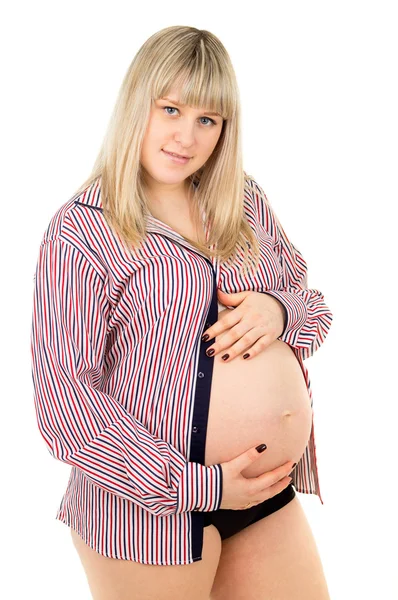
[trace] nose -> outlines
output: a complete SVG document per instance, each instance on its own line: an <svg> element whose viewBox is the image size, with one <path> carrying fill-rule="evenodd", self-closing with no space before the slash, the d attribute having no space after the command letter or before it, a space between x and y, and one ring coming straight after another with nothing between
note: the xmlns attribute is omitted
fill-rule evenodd
<svg viewBox="0 0 398 600"><path fill-rule="evenodd" d="M194 142L195 138L195 124L187 121L183 124L182 119L176 126L174 134L174 138L188 154L188 150Z"/></svg>

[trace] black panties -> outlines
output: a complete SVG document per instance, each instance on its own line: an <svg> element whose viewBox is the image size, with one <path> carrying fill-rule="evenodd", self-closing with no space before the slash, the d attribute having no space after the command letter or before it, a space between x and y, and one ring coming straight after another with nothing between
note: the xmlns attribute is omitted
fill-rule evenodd
<svg viewBox="0 0 398 600"><path fill-rule="evenodd" d="M278 510L290 502L294 498L296 494L294 486L290 483L283 491L260 504L246 509L236 510L224 509L208 512L204 512L204 527L211 524L215 525L221 535L221 539L225 539Z"/></svg>

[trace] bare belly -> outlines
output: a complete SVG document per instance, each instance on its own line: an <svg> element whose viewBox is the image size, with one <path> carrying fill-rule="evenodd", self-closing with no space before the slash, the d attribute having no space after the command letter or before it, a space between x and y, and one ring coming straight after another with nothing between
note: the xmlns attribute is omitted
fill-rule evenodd
<svg viewBox="0 0 398 600"><path fill-rule="evenodd" d="M246 477L254 477L271 470L290 460L298 462L305 450L310 436L312 424L312 411L308 391L300 365L290 345L276 339L272 344L255 357L244 360L241 354L225 364L221 357L224 352L216 354L214 362L205 452L205 465L207 466L231 460L248 449L261 443L266 443L267 448L252 465L241 472ZM219 320L230 311L219 304ZM225 331L215 341L223 338Z"/></svg>

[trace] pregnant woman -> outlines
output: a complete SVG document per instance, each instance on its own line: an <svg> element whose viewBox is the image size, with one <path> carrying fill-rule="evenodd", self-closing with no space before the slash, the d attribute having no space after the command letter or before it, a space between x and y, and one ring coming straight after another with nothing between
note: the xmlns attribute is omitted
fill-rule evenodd
<svg viewBox="0 0 398 600"><path fill-rule="evenodd" d="M94 600L266 600L327 600L329 595L317 546L295 491L318 495L322 503L316 462L311 387L304 361L322 345L333 319L321 292L307 287L307 264L298 249L290 242L260 185L242 169L239 92L230 59L219 39L208 31L177 25L155 33L140 48L126 74L106 136L91 175L71 198L56 210L42 237L35 275L31 342L33 383L38 426L51 455L72 467L68 484L55 518L68 525Z"/></svg>

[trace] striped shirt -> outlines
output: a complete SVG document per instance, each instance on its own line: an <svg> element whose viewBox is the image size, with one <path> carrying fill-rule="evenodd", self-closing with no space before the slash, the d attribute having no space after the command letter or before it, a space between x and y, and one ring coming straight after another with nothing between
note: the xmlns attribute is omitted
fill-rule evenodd
<svg viewBox="0 0 398 600"><path fill-rule="evenodd" d="M72 466L69 480L55 518L75 529L89 546L105 556L155 565L185 565L202 559L204 512L217 510L221 505L223 476L221 464L204 466L206 433L214 357L204 354L211 341L201 342L202 333L218 320L217 286L227 294L250 290L271 294L284 305L286 317L285 329L279 339L291 346L301 367L313 407L311 384L303 360L313 354L324 341L333 318L321 292L307 288L307 265L300 251L289 241L261 187L250 177L245 182L244 207L246 217L260 244L261 262L254 278L248 278L238 268L205 256L172 228L149 214L145 215L147 231L142 247L129 253L107 223L102 212L100 178L59 207L46 228L40 246L34 278L31 350L35 409L39 430L52 457ZM306 449L291 476L296 491L321 496L316 462L314 422ZM206 237L209 231L203 216Z"/></svg>

